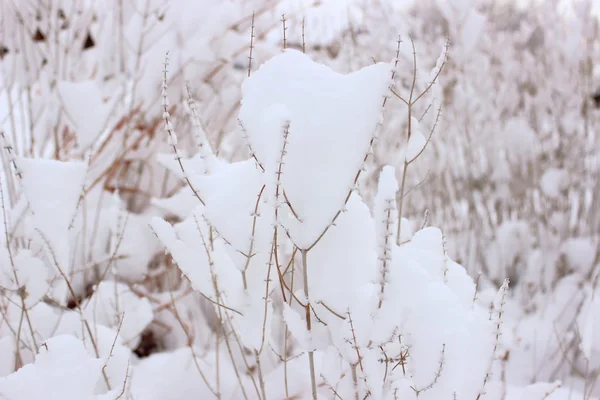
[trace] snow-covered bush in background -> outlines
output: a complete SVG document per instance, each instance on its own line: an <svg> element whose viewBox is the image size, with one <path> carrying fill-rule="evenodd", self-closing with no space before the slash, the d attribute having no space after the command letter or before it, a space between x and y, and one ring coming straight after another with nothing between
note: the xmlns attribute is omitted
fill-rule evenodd
<svg viewBox="0 0 600 400"><path fill-rule="evenodd" d="M399 31L412 34L421 61L434 66L444 35L449 34L453 42L449 60L438 89L443 106L442 129L437 131L428 151L409 170L410 185L415 188L404 201L405 215L421 221L426 212L430 222L444 228L449 254L459 260L482 287L500 285L505 278L511 278L511 294L508 298L502 337L504 357L495 376L504 376L506 382L522 385L528 382L562 380L565 387L576 388L587 396L597 394L595 356L587 350L595 337L590 324L582 326L593 307L600 259L598 205L598 112L592 96L598 85L598 20L591 15L592 1L542 1L523 8L481 0L460 2L429 1L417 2L409 12L399 11L395 14L392 1L384 13L374 7L362 28L367 34L359 35L351 54L380 51L375 58L393 51L393 43L374 40L386 27L390 37ZM400 153L405 141L395 132L405 130L408 123L406 114L390 114L364 185L374 189L376 172L385 164L402 165ZM399 68L400 79L408 86L412 79L409 68ZM401 63L412 64L412 53L402 53ZM343 53L337 59L345 64Z"/></svg>
<svg viewBox="0 0 600 400"><path fill-rule="evenodd" d="M486 0L446 1L321 1L241 2L164 0L116 0L109 5L85 1L0 2L0 132L1 150L0 280L0 398L180 399L191 398L312 398L435 399L588 399L598 395L598 293L597 112L590 96L597 84L598 23L590 17L590 1L547 1L521 9ZM159 67L169 51L169 74Z"/></svg>

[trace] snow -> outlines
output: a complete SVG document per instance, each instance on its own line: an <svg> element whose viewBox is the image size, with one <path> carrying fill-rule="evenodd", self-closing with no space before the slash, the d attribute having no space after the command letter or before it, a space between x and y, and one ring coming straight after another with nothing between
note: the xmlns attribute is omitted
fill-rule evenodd
<svg viewBox="0 0 600 400"><path fill-rule="evenodd" d="M353 195L348 202L347 211L338 220L335 227L330 230L308 255L310 294L311 301L316 302L323 301L326 305L343 315L351 304L347 301L352 298L352 293L357 293L365 283L371 282L376 279L376 244L375 233L371 217L368 209L357 195ZM344 276L344 285L337 284L340 276ZM331 316L325 316L326 320L332 320Z"/></svg>
<svg viewBox="0 0 600 400"><path fill-rule="evenodd" d="M200 377L193 361L194 354L188 348L182 348L172 352L167 352L154 355L140 362L132 376L132 397L152 400L175 400L192 396L202 398L209 398L213 396ZM210 376L214 373L215 368L211 360L215 359L208 354L205 359L199 360L201 370ZM220 372L226 376L233 376L232 366L226 361L222 363ZM222 394L231 399L233 390L229 389ZM228 387L234 387L235 383L231 382ZM210 382L214 385L214 378L211 377Z"/></svg>
<svg viewBox="0 0 600 400"><path fill-rule="evenodd" d="M119 329L119 335L127 346L134 349L138 346L141 332L152 322L153 314L151 304L147 298L138 298L125 284L106 280L101 282L96 289L92 297L83 305L84 315L89 321L93 321L92 328L97 324L111 328L115 330Z"/></svg>
<svg viewBox="0 0 600 400"><path fill-rule="evenodd" d="M22 181L27 199L34 215L36 228L51 241L53 232L65 233L68 229L74 215L82 191L87 169L86 163L73 161L65 162L50 160L20 158L15 161L23 176Z"/></svg>
<svg viewBox="0 0 600 400"><path fill-rule="evenodd" d="M80 341L73 336L61 335L52 338L42 345L34 363L26 366L15 373L0 379L0 395L8 400L25 398L35 400L47 399L51 400L68 399L79 399L84 400L101 399L94 394L96 382L100 379L103 360L90 357Z"/></svg>
<svg viewBox="0 0 600 400"><path fill-rule="evenodd" d="M23 291L24 296L24 300L26 307L31 307L38 303L48 292L50 288L49 281L49 272L46 266L41 260L37 258L29 251L23 250L16 255L11 262L8 250L4 248L0 248L0 264L7 267L0 269L0 287L16 292ZM11 264L14 263L14 270Z"/></svg>
<svg viewBox="0 0 600 400"><path fill-rule="evenodd" d="M86 0L73 9L68 1L43 2L44 13L19 2L5 6L0 48L0 195L0 399L58 399L65 400L310 399L313 384L318 398L366 399L595 400L600 394L599 297L597 113L591 94L598 60L592 2L540 2L518 10L486 0L381 1L367 7L359 1L284 0L279 3L166 0L122 2L111 8ZM399 98L418 100L409 107ZM169 68L161 68L168 50Z"/></svg>
<svg viewBox="0 0 600 400"><path fill-rule="evenodd" d="M152 258L152 254L160 249L156 242L153 233L147 228L150 218L145 215L139 215L132 213L128 213L122 209L123 204L116 204L107 210L104 216L109 224L111 237L109 253L111 258L113 258L111 265L111 275L118 275L120 279L124 279L129 282L142 280L147 272L146 267ZM145 248L149 252L140 254L138 249Z"/></svg>
<svg viewBox="0 0 600 400"><path fill-rule="evenodd" d="M216 171L212 175L196 179L194 183L205 196L206 209L203 214L217 230L234 248L247 254L250 244L254 212L264 179L256 168L253 160L248 160L229 165Z"/></svg>
<svg viewBox="0 0 600 400"><path fill-rule="evenodd" d="M283 221L294 241L301 249L310 247L331 222L336 212L343 208L344 199L352 188L355 173L362 168L362 161L367 153L382 110L381 103L388 90L391 67L388 63L379 63L347 75L339 74L324 66L314 62L307 56L295 50L288 50L268 61L243 84L242 91L243 100L238 116L247 132L249 141L259 161L267 162L279 148L275 145L280 137L284 118L290 121L290 144L285 157L285 172L282 178L283 187L292 206L298 215L298 220L288 216ZM273 108L286 112L275 120L265 120L265 114ZM342 143L344 151L331 151L341 149Z"/></svg>
<svg viewBox="0 0 600 400"><path fill-rule="evenodd" d="M283 317L288 328L301 348L307 351L313 351L316 349L312 343L311 333L307 330L305 322L303 321L299 313L293 310L288 304L284 304Z"/></svg>
<svg viewBox="0 0 600 400"><path fill-rule="evenodd" d="M379 272L380 276L379 281L385 285L386 280L392 260L392 245L395 241L394 235L397 230L398 218L398 212L396 208L396 194L399 189L395 174L395 168L386 165L380 173L378 191L375 199L375 203L373 212L374 216L378 250Z"/></svg>
<svg viewBox="0 0 600 400"><path fill-rule="evenodd" d="M93 80L78 82L61 81L57 83L57 88L64 111L73 124L73 128L77 136L79 146L84 149L90 147L102 133L101 129L107 124L109 116L115 104L115 97L111 99L104 99L99 84Z"/></svg>
<svg viewBox="0 0 600 400"><path fill-rule="evenodd" d="M70 251L70 243L62 238L68 237L68 232L74 218L83 188L87 170L86 162L74 161L64 162L52 160L17 158L16 163L17 167L22 175L22 183L25 196L29 204L32 214L32 229L41 236L49 256L52 260L56 275L67 275L71 272ZM54 293L58 298L65 297L67 290L65 282L63 288Z"/></svg>
<svg viewBox="0 0 600 400"><path fill-rule="evenodd" d="M405 162L409 163L415 160L420 154L424 149L427 143L427 139L425 137L419 129L419 124L416 118L412 117L411 134L410 139L409 137L408 145L405 156Z"/></svg>
<svg viewBox="0 0 600 400"><path fill-rule="evenodd" d="M555 168L551 168L543 173L540 183L540 186L543 193L547 196L551 198L559 198L562 192L567 188L569 183L569 179L567 171L560 169Z"/></svg>
<svg viewBox="0 0 600 400"><path fill-rule="evenodd" d="M150 224L152 229L166 249L173 257L175 261L181 270L189 279L195 290L216 301L211 281L208 256L204 248L205 245L200 238L195 238L192 246L179 238L176 230L163 220L155 217ZM191 220L186 226L191 224Z"/></svg>
<svg viewBox="0 0 600 400"><path fill-rule="evenodd" d="M193 194L190 188L187 186L183 187L170 197L166 198L152 198L152 204L165 211L165 213L176 216L179 218L184 219L192 212L198 203L198 199Z"/></svg>

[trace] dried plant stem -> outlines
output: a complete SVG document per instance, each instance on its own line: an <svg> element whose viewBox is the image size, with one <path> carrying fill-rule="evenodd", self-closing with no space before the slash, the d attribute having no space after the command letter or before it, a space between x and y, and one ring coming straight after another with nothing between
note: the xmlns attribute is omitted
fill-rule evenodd
<svg viewBox="0 0 600 400"><path fill-rule="evenodd" d="M244 399L248 400L248 396L242 381L240 373L236 363L235 364L235 359L229 338L227 332L224 332L225 343L234 371ZM244 358L244 362L246 363L246 367L248 368L248 366L240 344L239 339L235 333L234 329L229 316L226 317L228 322L240 349L240 352ZM218 308L218 316L220 324L224 327L225 326L222 309ZM254 385L256 389L258 395L258 390L255 383ZM216 283L212 283L216 286Z"/></svg>
<svg viewBox="0 0 600 400"><path fill-rule="evenodd" d="M249 78L251 74L253 47L254 49L254 42L255 34L254 36L255 22L255 13L254 11L252 15L251 26L251 34L250 45L248 61L248 76Z"/></svg>
<svg viewBox="0 0 600 400"><path fill-rule="evenodd" d="M305 34L305 18L303 18L302 21L302 52L305 53L306 53L306 49Z"/></svg>
<svg viewBox="0 0 600 400"><path fill-rule="evenodd" d="M102 370L104 372L108 366L108 364L110 360L113 356L114 349L115 347L121 331L125 313L123 312L119 321L119 325L118 325L116 333L107 358L103 365Z"/></svg>
<svg viewBox="0 0 600 400"><path fill-rule="evenodd" d="M216 307L217 313L220 324L223 328L225 325L225 321L227 321L237 343L244 363L251 379L259 399L261 398L259 390L253 375L252 375L240 341L235 331L235 328L228 313L231 309L224 307ZM194 220L199 234L201 238L203 246L209 260L210 267L213 286L216 298L216 303L225 303L218 284L218 280L215 272L212 254L213 248L210 246L202 232L198 219L194 215ZM237 367L227 332L224 332L224 336L225 342L235 374L245 400L249 399L242 381L241 376ZM209 228L211 237L214 228ZM226 318L223 317L224 313Z"/></svg>
<svg viewBox="0 0 600 400"><path fill-rule="evenodd" d="M11 165L14 169L15 173L20 180L21 176L15 162L16 159L14 150L12 146L8 141L6 135L4 131L0 131L1 146L5 150L8 157L6 157L4 152L0 152L1 159L3 166L4 171L9 171ZM17 196L16 195L16 188L15 179L13 174L9 173L5 174L8 194L8 206L11 207L15 204ZM10 95L8 91L7 95L10 105Z"/></svg>
<svg viewBox="0 0 600 400"><path fill-rule="evenodd" d="M8 305L9 304L5 303L0 306L0 316L2 316L3 320L7 327L16 339L15 358L15 365L14 369L16 370L21 367L22 361L19 343L26 349L32 351L30 352L35 353L35 349L28 345L23 339L18 336L17 331L10 323L7 314L8 310L7 309ZM6 302L12 302L6 296L5 298Z"/></svg>
<svg viewBox="0 0 600 400"><path fill-rule="evenodd" d="M404 164L399 195L398 214L397 234L396 241L397 245L401 245L401 235L402 217L403 213L404 195L406 180L408 164L405 160ZM410 133L410 127L409 130ZM409 120L410 122L410 117Z"/></svg>
<svg viewBox="0 0 600 400"><path fill-rule="evenodd" d="M356 364L353 364L351 367L353 384L355 392L355 400L360 400L360 397L358 387L358 379L356 367Z"/></svg>
<svg viewBox="0 0 600 400"><path fill-rule="evenodd" d="M259 382L260 387L262 396L262 400L266 400L267 398L266 393L266 389L263 375L261 362L260 359L260 354L259 352L255 350L255 358L258 376Z"/></svg>
<svg viewBox="0 0 600 400"><path fill-rule="evenodd" d="M257 385L256 380L251 372L250 367L247 360L243 346L239 338L231 321L231 316L227 315L227 321L229 325L231 330L231 334L233 335L236 342L238 346L239 352L241 355L248 374L251 380L256 393L258 399L261 399L261 395L259 390L259 386ZM230 354L230 357L233 364L233 353L230 346L228 346L228 350ZM227 338L226 344L229 343ZM225 335L226 339L229 335ZM247 400L248 398L246 395L245 397ZM242 386L242 390L245 392Z"/></svg>
<svg viewBox="0 0 600 400"><path fill-rule="evenodd" d="M377 308L380 309L382 308L385 290L387 279L388 271L390 267L389 265L391 261L391 245L392 237L393 233L391 232L392 226L391 216L392 208L389 201L387 199L385 203L388 203L387 210L385 213L385 235L383 249L383 256L381 262L381 269L380 292L378 304ZM391 202L393 203L393 199Z"/></svg>
<svg viewBox="0 0 600 400"><path fill-rule="evenodd" d="M420 394L429 390L433 388L438 382L442 374L445 361L445 350L446 346L445 343L442 346L440 361L438 365L438 368L431 382L427 385L420 389L413 388L418 399Z"/></svg>
<svg viewBox="0 0 600 400"><path fill-rule="evenodd" d="M219 346L222 327L221 325L217 325L215 332L215 369L216 369L215 373L216 377L216 389L217 393L221 393L221 388L220 365L220 346Z"/></svg>
<svg viewBox="0 0 600 400"><path fill-rule="evenodd" d="M282 14L282 24L283 42L283 49L285 50L287 47L287 41L286 30L287 30L285 14Z"/></svg>
<svg viewBox="0 0 600 400"><path fill-rule="evenodd" d="M260 355L262 352L266 338L266 332L268 316L269 293L270 287L270 278L271 270L273 262L274 255L277 251L276 247L277 245L274 239L270 259L268 264L267 275L265 281L264 313L263 317L262 330L261 345L260 349L254 352L255 356L256 366L258 374L259 383L261 390L262 396L262 400L266 400L266 391L265 386L260 359ZM275 232L274 236L276 237L277 231L275 228ZM279 269L278 266L275 268Z"/></svg>
<svg viewBox="0 0 600 400"><path fill-rule="evenodd" d="M417 63L415 43L411 35L411 41L413 53L413 77L409 96L407 100L396 92L392 87L390 91L407 106L407 149L412 135L412 121L413 107L423 96L427 94L438 79L447 61L450 41L447 40L444 52L444 58L441 64L432 80L424 90L420 94L415 95L417 73ZM398 216L397 237L396 239L397 245L401 245L401 237L402 215L404 202L407 171L408 166L421 156L428 144L437 126L441 112L441 107L440 107L434 124L427 139L425 144L418 154L411 159L404 159L401 187L398 196ZM430 109L430 105L422 116Z"/></svg>
<svg viewBox="0 0 600 400"><path fill-rule="evenodd" d="M199 200L202 205L205 205L204 201L190 180L189 176L185 169L182 161L182 157L177 147L177 138L172 125L168 108L169 104L167 96L167 76L169 61L167 52L165 57L163 75L163 81L162 94L163 98L162 102L163 112L163 118L165 122L165 130L168 134L169 139L169 143L172 148L175 155L175 158L182 172L184 179L196 198Z"/></svg>
<svg viewBox="0 0 600 400"><path fill-rule="evenodd" d="M187 344L190 350L193 361L196 368L201 378L209 390L218 400L221 396L219 392L212 388L206 376L203 372L198 362L198 357L194 349L193 338L189 331L190 330L183 320L177 308L175 299L172 288L172 285L169 281L169 293L172 307L173 311L173 314L183 330L187 340ZM167 280L171 280L170 279L167 273Z"/></svg>
<svg viewBox="0 0 600 400"><path fill-rule="evenodd" d="M503 284L500 289L500 299L497 312L497 317L494 335L494 342L490 362L485 375L482 386L475 400L480 400L481 396L485 394L485 389L491 376L492 370L496 356L497 351L500 344L501 327L503 320L502 321L505 303L505 299L508 289L509 284L509 280L506 278Z"/></svg>
<svg viewBox="0 0 600 400"><path fill-rule="evenodd" d="M140 74L140 70L142 65L143 53L144 55L145 40L147 40L147 29L146 29L150 15L150 9L151 1L147 0L144 7L144 10L142 14L142 21L140 37L136 51L136 57L135 61L134 72L131 78L134 81L129 95L130 97L129 108L130 112L134 110L137 93ZM132 120L130 119L127 123L123 137L123 145L125 145L131 133L133 125L131 124ZM166 77L166 71L165 73L165 79Z"/></svg>
<svg viewBox="0 0 600 400"><path fill-rule="evenodd" d="M37 231L48 251L50 258L65 282L70 295L71 295L75 304L75 307L79 315L82 322L82 330L85 328L90 338L91 343L97 358L100 358L99 348L94 336L88 320L84 316L83 310L81 306L81 302L78 297L67 275L59 263L55 253L46 236L41 231L37 230ZM104 371L101 372L108 389L112 390L108 377ZM85 336L82 332L82 340L84 340Z"/></svg>
<svg viewBox="0 0 600 400"><path fill-rule="evenodd" d="M405 189L408 166L421 156L424 151L431 140L431 139L439 121L441 114L441 106L438 110L435 122L423 147L419 152L419 153L409 160L405 158L403 167L403 171L400 191L398 195L399 198L398 203L398 215L397 238L397 245L401 244L401 224L404 201L404 199L409 192L417 186L412 188L407 192L405 194ZM411 119L411 112L412 106L409 104L408 113L408 135L409 141L412 132ZM416 185L418 186L426 180L424 179Z"/></svg>
<svg viewBox="0 0 600 400"><path fill-rule="evenodd" d="M33 328L26 303L25 302L25 291L22 287L17 272L17 266L15 265L14 258L10 244L9 237L7 220L9 219L6 210L6 206L4 198L4 191L2 187L2 181L0 178L0 200L2 208L4 225L4 231L6 243L6 246L17 289L21 301L22 313L22 318L25 317L27 323L32 337L32 344L37 352L38 347ZM19 348L19 341L21 328L21 324L19 324L19 334L17 337L16 347Z"/></svg>
<svg viewBox="0 0 600 400"><path fill-rule="evenodd" d="M350 328L352 335L351 342L357 356L357 363L353 365L359 365L361 370L364 374L364 370L362 362L362 357L360 353L360 349L356 338L356 334L353 321L351 315L350 309L347 310L347 311L349 326L350 324Z"/></svg>
<svg viewBox="0 0 600 400"><path fill-rule="evenodd" d="M309 293L308 271L307 264L307 250L301 250L302 265L303 269L304 291L305 298L306 303L305 308L306 322L306 326L309 333L310 334L312 330L312 324L310 308ZM314 351L310 350L308 353L312 395L313 400L317 400L317 389L315 372L314 359Z"/></svg>

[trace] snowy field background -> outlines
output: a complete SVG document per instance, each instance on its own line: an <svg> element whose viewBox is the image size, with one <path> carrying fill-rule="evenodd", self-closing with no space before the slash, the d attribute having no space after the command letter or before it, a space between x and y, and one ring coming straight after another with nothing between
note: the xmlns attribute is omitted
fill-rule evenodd
<svg viewBox="0 0 600 400"><path fill-rule="evenodd" d="M491 0L235 0L0 0L0 400L372 399L377 400L589 400L600 398L600 184L598 180L600 141L600 35L596 0L495 1Z"/></svg>

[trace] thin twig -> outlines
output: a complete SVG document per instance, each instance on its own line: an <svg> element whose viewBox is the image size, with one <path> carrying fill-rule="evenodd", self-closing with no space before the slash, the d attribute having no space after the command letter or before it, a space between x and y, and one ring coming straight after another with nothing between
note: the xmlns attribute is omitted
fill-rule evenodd
<svg viewBox="0 0 600 400"><path fill-rule="evenodd" d="M255 13L254 11L252 15L251 26L251 36L249 52L248 61L248 76L249 78L251 74L253 47L254 49L254 42L255 34L254 36L255 22Z"/></svg>

